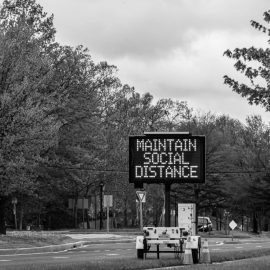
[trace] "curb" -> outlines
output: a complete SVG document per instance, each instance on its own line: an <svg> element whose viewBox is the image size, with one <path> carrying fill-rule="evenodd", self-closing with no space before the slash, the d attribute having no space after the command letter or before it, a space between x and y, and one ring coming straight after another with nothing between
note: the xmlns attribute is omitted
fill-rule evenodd
<svg viewBox="0 0 270 270"><path fill-rule="evenodd" d="M49 253L65 251L80 248L86 245L96 244L117 243L127 243L134 242L135 244L135 239L122 239L124 240L119 239L115 240L111 239L106 240L104 239L100 240L98 239L94 239L91 241L80 241L76 242L57 245L55 245L36 247L22 248L0 249L0 256L19 255L39 253Z"/></svg>

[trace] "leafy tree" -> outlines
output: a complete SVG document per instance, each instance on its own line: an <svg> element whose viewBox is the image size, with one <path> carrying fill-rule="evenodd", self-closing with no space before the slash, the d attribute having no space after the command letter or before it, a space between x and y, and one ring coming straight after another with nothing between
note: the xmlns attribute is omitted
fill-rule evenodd
<svg viewBox="0 0 270 270"><path fill-rule="evenodd" d="M0 14L0 96L1 101L0 120L1 133L0 138L0 159L1 163L0 174L0 233L5 233L5 206L10 197L16 193L25 194L30 194L34 192L39 166L44 160L46 151L57 143L57 134L61 124L53 112L59 103L63 101L61 93L57 88L52 87L54 71L51 66L52 61L51 56L45 53L45 49L53 45L53 38L55 31L52 24L52 17L47 17L40 6L31 0L25 1L4 1Z"/></svg>
<svg viewBox="0 0 270 270"><path fill-rule="evenodd" d="M60 180L64 189L70 198L74 198L76 202L79 197L85 197L89 195L91 191L95 189L104 178L102 172L106 171L106 164L108 157L109 150L107 141L110 130L106 121L117 96L120 85L118 79L114 74L115 67L101 64L95 65L89 56L88 52L80 46L74 50L69 47L63 48L63 56L65 63L63 68L67 70L70 77L69 97L65 106L59 114L60 119L64 123L60 130L59 146L56 150L56 165L62 173ZM75 208L75 226L77 226L76 210ZM62 180L64 174L65 181Z"/></svg>
<svg viewBox="0 0 270 270"><path fill-rule="evenodd" d="M247 48L237 48L232 51L230 50L225 51L225 55L230 58L236 60L234 66L236 70L244 74L248 82L249 83L242 83L232 78L227 75L224 76L224 83L230 86L232 90L239 94L243 97L247 99L250 104L262 105L268 112L270 109L270 96L269 92L270 80L269 74L270 74L269 64L270 54L270 50L268 47L264 49L262 48L257 48L253 47ZM269 36L270 34L270 29L263 25L255 21L251 20L251 26ZM270 23L270 11L268 11L263 14L264 18L263 18L266 23Z"/></svg>
<svg viewBox="0 0 270 270"><path fill-rule="evenodd" d="M250 216L253 221L253 231L257 233L260 229L260 223L263 212L265 216L267 210L266 207L267 203L265 199L269 193L267 186L269 184L266 176L269 166L269 127L263 123L260 116L247 117L247 124L242 133L242 141L241 162L240 164L243 171L247 171L251 173L245 175L245 177L241 176L241 183L239 180L235 186L235 190L238 190L238 194L232 196L235 200L235 205L239 205L240 214L245 214L246 216Z"/></svg>
<svg viewBox="0 0 270 270"><path fill-rule="evenodd" d="M119 173L106 174L107 183L111 181L110 187L105 189L114 192L116 200L115 201L117 210L116 223L120 223L121 219L123 221L124 227L136 223L136 214L135 193L133 185L128 183L128 139L129 135L141 134L145 131L149 130L154 123L154 117L157 117L158 112L152 104L152 96L148 93L142 96L135 92L133 88L129 87L128 85L124 85L122 89L118 94L118 98L114 104L108 111L106 124L107 128L107 146L108 146L106 158L108 167L107 168Z"/></svg>
<svg viewBox="0 0 270 270"><path fill-rule="evenodd" d="M127 178L128 175L122 173L128 171L128 139L129 135L135 135L142 134L146 131L163 131L172 128L174 129L178 122L182 120L187 106L185 102L175 102L169 99L160 100L155 104L152 103L153 97L148 93L142 96L137 93L126 84L118 94L116 102L111 106L107 112L107 119L106 123L107 129L107 140L108 150L106 155L109 167L109 169L120 173L106 174L109 183L110 179L115 179L114 184L110 186L110 189L118 192L116 198L118 198L117 205L118 211L124 216L124 225L128 226L128 212L130 221L129 223L134 224L136 217L136 213L135 194L133 186L128 183ZM149 219L158 223L157 213L161 214L162 201L158 209L148 208L148 215ZM156 198L149 200L154 203L158 197L158 193L162 194L161 189L160 192L154 192L147 198ZM159 185L156 189L160 189ZM155 218L151 217L155 214Z"/></svg>
<svg viewBox="0 0 270 270"><path fill-rule="evenodd" d="M247 170L262 171L262 173L253 173L245 177L241 177L241 181L237 181L237 186L236 190L241 190L241 197L239 193L234 196L238 201L238 205L242 205L240 211L245 214L253 216L253 231L258 232L259 219L258 212L262 213L266 202L261 202L267 193L265 175L269 168L268 154L269 144L269 131L263 124L260 117L247 118L247 127L243 129L242 135L242 141L239 145L239 167L243 170ZM269 73L270 75L269 65L270 53L269 46L262 48L257 48L253 46L249 48L237 48L232 51L228 50L223 54L235 61L234 68L244 75L246 82L242 83L234 79L227 75L224 76L224 83L228 85L237 93L248 100L249 103L263 106L268 112L270 109L270 97L269 90L270 80ZM270 30L267 26L270 21L270 10L263 13L264 24L259 23L251 19L251 26L270 37Z"/></svg>
<svg viewBox="0 0 270 270"><path fill-rule="evenodd" d="M188 122L192 116L192 109L188 107L187 102L181 101L181 102L177 100L176 101L169 99L162 99L157 102L156 108L160 110L158 121L155 121L159 124L156 124L156 128L160 131L168 131L166 132L175 131L190 131L189 127L185 128L185 130L182 130L183 126L183 124ZM178 129L181 128L181 130Z"/></svg>

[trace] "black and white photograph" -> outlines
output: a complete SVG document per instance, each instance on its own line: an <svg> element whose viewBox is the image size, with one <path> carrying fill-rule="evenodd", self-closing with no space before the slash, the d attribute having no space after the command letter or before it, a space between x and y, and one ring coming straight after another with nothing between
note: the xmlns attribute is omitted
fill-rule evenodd
<svg viewBox="0 0 270 270"><path fill-rule="evenodd" d="M205 270L270 270L270 0L0 0L0 270L130 270L149 269L172 270L190 269Z"/></svg>

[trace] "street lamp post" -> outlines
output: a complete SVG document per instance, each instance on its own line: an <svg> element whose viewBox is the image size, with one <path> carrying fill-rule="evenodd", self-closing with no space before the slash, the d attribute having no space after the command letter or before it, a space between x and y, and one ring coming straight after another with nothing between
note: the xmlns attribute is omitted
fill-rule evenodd
<svg viewBox="0 0 270 270"><path fill-rule="evenodd" d="M103 229L103 219L102 221L103 217L103 189L104 185L102 181L100 184L100 230Z"/></svg>

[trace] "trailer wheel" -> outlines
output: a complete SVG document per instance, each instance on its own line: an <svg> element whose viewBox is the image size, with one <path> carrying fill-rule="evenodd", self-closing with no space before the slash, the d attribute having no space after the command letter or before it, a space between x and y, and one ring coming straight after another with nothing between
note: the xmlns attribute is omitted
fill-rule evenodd
<svg viewBox="0 0 270 270"><path fill-rule="evenodd" d="M144 259L144 249L137 249L137 258L140 259Z"/></svg>

